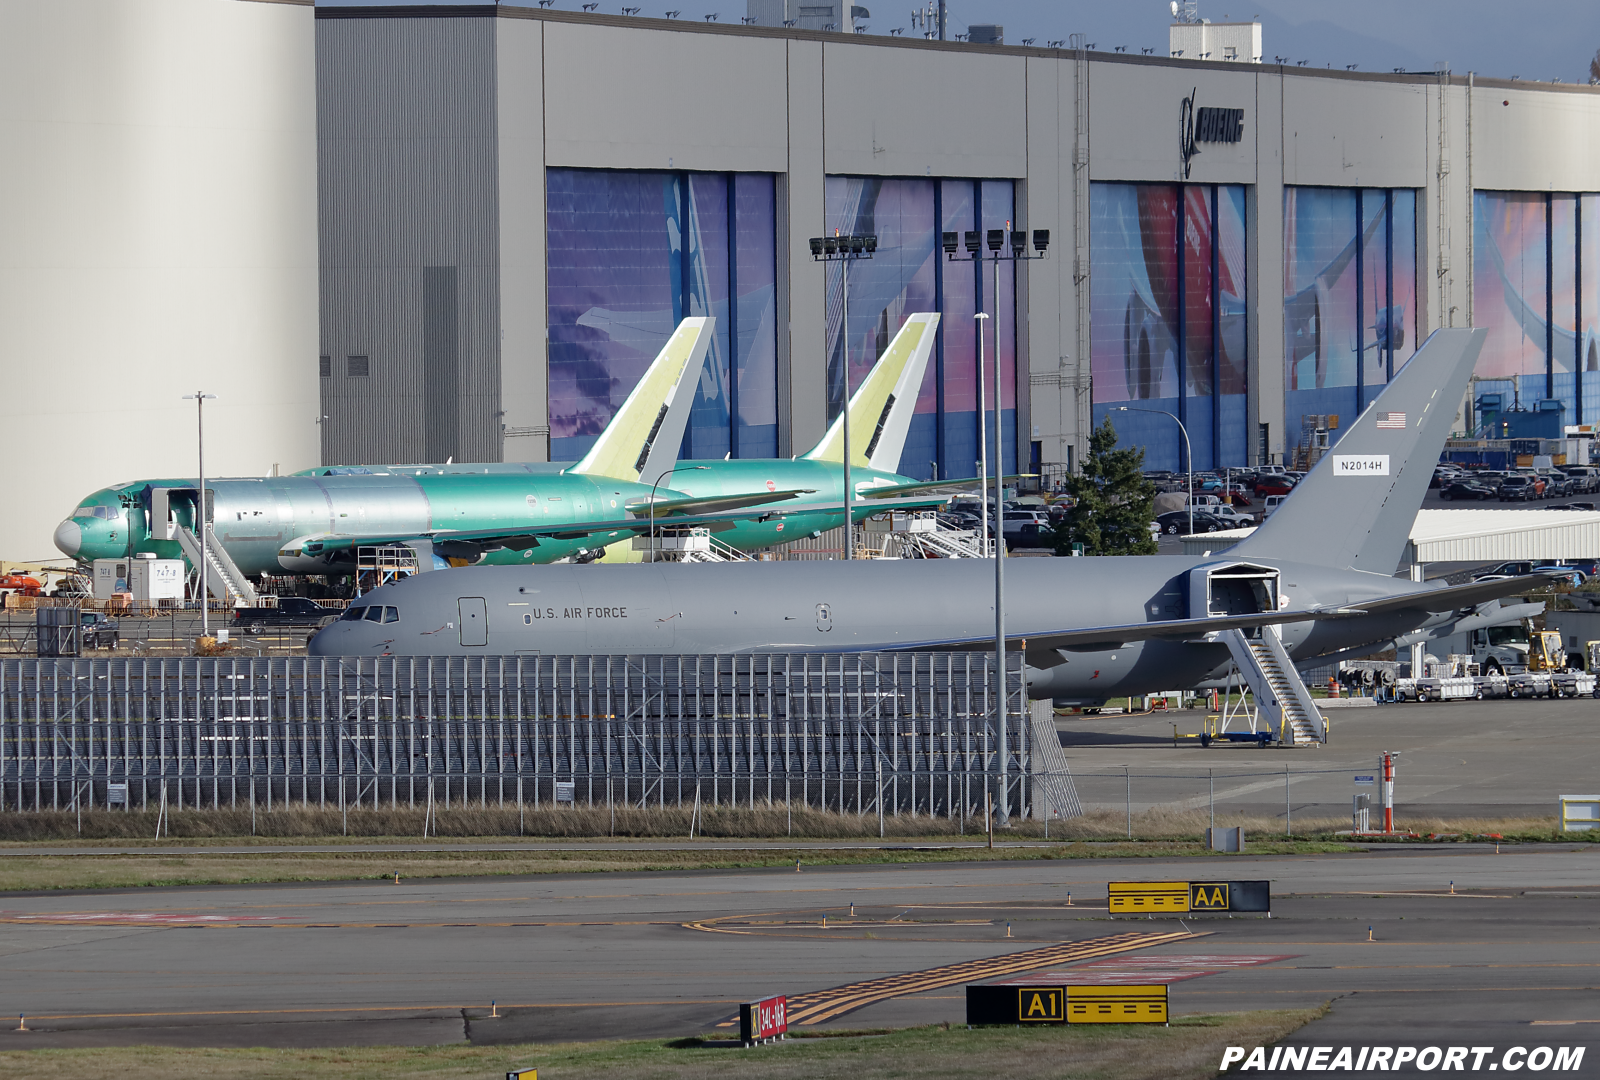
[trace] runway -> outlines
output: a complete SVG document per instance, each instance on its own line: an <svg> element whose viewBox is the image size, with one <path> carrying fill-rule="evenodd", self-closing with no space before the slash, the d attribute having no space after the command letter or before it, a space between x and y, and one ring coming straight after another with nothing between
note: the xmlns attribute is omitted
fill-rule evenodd
<svg viewBox="0 0 1600 1080"><path fill-rule="evenodd" d="M28 1032L7 1035L11 1048L155 1043L222 1046L490 1042L721 1033L740 1001L780 992L820 1003L804 1020L847 1028L963 1020L964 992L933 969L964 964L965 978L1013 977L1019 965L1054 972L1094 965L1104 974L1168 971L1176 1014L1336 1003L1295 1041L1580 1045L1599 1039L1600 1015L1600 934L1592 914L1600 894L1600 848L1459 847L1326 856L861 866L810 869L612 874L352 884L236 886L5 897L0 903L0 950L9 976L0 990L0 1012L26 1015ZM1273 918L1108 919L1106 881L1269 878L1273 883ZM869 984L895 993L821 992Z"/></svg>

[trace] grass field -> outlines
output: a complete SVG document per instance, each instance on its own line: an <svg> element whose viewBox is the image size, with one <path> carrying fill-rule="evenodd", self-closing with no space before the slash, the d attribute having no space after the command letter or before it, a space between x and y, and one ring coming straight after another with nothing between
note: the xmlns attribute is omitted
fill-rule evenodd
<svg viewBox="0 0 1600 1080"><path fill-rule="evenodd" d="M1192 856L1221 858L1202 847L1206 811L1135 814L1131 841L1125 815L1102 811L1052 824L1047 844L1042 823L1020 822L996 834L997 841L1026 841L1027 845L990 848L977 826L952 836L947 819L907 816L886 818L881 840L876 818L796 807L792 815L781 805L769 808L707 808L693 823L697 833L691 842L689 813L673 809L597 808L546 809L456 808L438 813L438 834L423 839L421 812L399 809L341 811L298 808L256 814L254 836L249 810L191 810L170 814L170 834L156 840L154 813L86 811L80 835L74 813L20 812L0 816L0 891L375 879L401 874L402 879L591 872L750 868L878 863ZM1344 821L1298 822L1295 837L1283 836L1278 822L1218 815L1217 824L1244 826L1249 854L1314 854L1359 850L1334 832ZM1495 835L1507 842L1600 840L1600 833L1559 834L1552 819L1458 821L1414 820L1403 823L1416 837L1464 840ZM629 849L628 841L660 841L652 850ZM404 850L420 843L445 848L440 851ZM490 844L511 850L472 850L474 845ZM313 846L348 850L297 850ZM46 845L57 853L35 854Z"/></svg>
<svg viewBox="0 0 1600 1080"><path fill-rule="evenodd" d="M910 1077L1088 1080L1184 1080L1215 1076L1224 1047L1272 1044L1321 1014L1322 1010L1277 1010L1180 1018L1167 1028L1120 1025L1020 1029L941 1026L799 1038L751 1050L708 1044L699 1039L621 1041L513 1046L374 1047L316 1050L126 1048L85 1050L0 1051L0 1075L21 1080L66 1080L88 1075L115 1075L121 1080L290 1080L313 1075L320 1080L354 1080L377 1076L392 1080L500 1080L511 1068L538 1067L540 1080L733 1080L814 1080L825 1076L867 1080Z"/></svg>

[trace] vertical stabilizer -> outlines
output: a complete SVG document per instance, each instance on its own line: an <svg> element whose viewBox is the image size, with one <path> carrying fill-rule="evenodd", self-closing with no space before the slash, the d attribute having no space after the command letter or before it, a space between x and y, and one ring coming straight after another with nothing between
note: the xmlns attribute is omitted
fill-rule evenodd
<svg viewBox="0 0 1600 1080"><path fill-rule="evenodd" d="M867 467L897 473L941 315L934 313L918 313L910 316L854 394L847 413L836 419L822 440L804 458L843 463L843 422L846 415L850 418L852 467Z"/></svg>
<svg viewBox="0 0 1600 1080"><path fill-rule="evenodd" d="M1271 558L1392 575L1403 556L1416 515L1423 501L1487 333L1481 329L1437 329L1266 522L1229 554Z"/></svg>
<svg viewBox="0 0 1600 1080"><path fill-rule="evenodd" d="M651 484L676 462L716 319L708 317L684 318L585 457L567 472L617 478Z"/></svg>

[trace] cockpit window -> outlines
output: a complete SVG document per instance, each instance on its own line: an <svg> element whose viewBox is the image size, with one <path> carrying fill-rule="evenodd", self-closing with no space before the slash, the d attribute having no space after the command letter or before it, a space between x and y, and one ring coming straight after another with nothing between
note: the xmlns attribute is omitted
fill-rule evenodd
<svg viewBox="0 0 1600 1080"><path fill-rule="evenodd" d="M91 506L85 505L77 508L72 517L79 518L114 519L118 516L117 508L108 506Z"/></svg>
<svg viewBox="0 0 1600 1080"><path fill-rule="evenodd" d="M392 606L388 606L383 609L384 612L383 623L397 623L400 619L400 615L397 607Z"/></svg>
<svg viewBox="0 0 1600 1080"><path fill-rule="evenodd" d="M365 605L361 607L350 607L346 609L340 617L340 621L359 621L364 617L368 609Z"/></svg>
<svg viewBox="0 0 1600 1080"><path fill-rule="evenodd" d="M379 622L383 621L383 607L378 605L373 605L365 608L365 621Z"/></svg>

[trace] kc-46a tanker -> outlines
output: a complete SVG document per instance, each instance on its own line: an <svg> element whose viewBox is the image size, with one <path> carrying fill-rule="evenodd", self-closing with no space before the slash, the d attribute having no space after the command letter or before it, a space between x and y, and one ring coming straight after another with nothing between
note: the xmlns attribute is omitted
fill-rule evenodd
<svg viewBox="0 0 1600 1080"><path fill-rule="evenodd" d="M1223 633L1275 634L1294 661L1374 647L1538 583L1539 577L1442 587L1393 577L1483 341L1482 330L1437 330L1270 520L1239 545L1218 557L1113 557L1028 560L1011 575L1006 617L1008 647L1025 652L1030 695L1089 701L1197 684L1229 660ZM310 642L320 655L468 655L528 653L692 653L987 649L994 643L992 569L982 560L816 562L475 569L417 577L373 591Z"/></svg>

